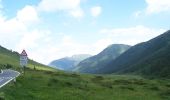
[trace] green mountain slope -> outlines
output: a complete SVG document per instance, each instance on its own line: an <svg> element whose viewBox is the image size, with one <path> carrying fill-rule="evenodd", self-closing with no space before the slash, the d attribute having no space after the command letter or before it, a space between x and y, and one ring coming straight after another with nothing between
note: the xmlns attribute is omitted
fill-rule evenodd
<svg viewBox="0 0 170 100"><path fill-rule="evenodd" d="M71 57L67 57L52 61L49 65L49 66L53 66L52 67L66 71L70 71L76 67L79 62L91 56L92 55L85 54L82 54L78 55L74 55Z"/></svg>
<svg viewBox="0 0 170 100"><path fill-rule="evenodd" d="M130 46L128 45L118 44L115 44L111 45L102 51L102 52L95 56L93 56L80 62L74 71L77 71L85 73L99 73L97 72L101 70L99 69L102 69L104 65L108 64L109 62L113 60L124 52L130 48Z"/></svg>
<svg viewBox="0 0 170 100"><path fill-rule="evenodd" d="M101 68L100 73L112 73L116 72L123 73L135 73L145 75L157 76L166 77L170 77L170 60L169 62L170 56L170 31L168 31L163 34L149 41L142 43L136 45L132 47L127 51L119 57L107 65L102 70Z"/></svg>
<svg viewBox="0 0 170 100"><path fill-rule="evenodd" d="M11 67L15 69L19 69L20 68L19 57L19 53L15 52L16 51L9 50L1 46L0 47L0 68L2 69L7 67ZM34 65L37 69L46 70L54 70L54 69L39 63L29 59L28 62L28 67L30 68L34 68Z"/></svg>

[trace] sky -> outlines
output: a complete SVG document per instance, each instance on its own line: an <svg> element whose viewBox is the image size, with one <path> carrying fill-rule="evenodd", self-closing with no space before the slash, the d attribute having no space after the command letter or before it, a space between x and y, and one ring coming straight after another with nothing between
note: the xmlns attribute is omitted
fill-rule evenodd
<svg viewBox="0 0 170 100"><path fill-rule="evenodd" d="M147 41L157 36L170 29L170 0L0 0L0 45L14 51L21 52L24 48L28 54L29 58L44 64L47 64L53 60L68 56L71 56L77 54L88 54L95 55L102 51L103 49L112 44L123 44L134 45L138 43Z"/></svg>

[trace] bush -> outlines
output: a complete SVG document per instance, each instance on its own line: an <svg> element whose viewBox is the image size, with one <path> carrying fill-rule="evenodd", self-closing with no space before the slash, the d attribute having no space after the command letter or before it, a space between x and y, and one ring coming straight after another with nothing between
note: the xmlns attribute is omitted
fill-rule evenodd
<svg viewBox="0 0 170 100"><path fill-rule="evenodd" d="M56 83L58 83L60 81L54 78L51 79L50 78L47 85L50 86L54 85L55 87Z"/></svg>
<svg viewBox="0 0 170 100"><path fill-rule="evenodd" d="M123 86L119 87L122 89L126 89L132 91L136 90L132 87L127 85L128 86Z"/></svg>
<svg viewBox="0 0 170 100"><path fill-rule="evenodd" d="M68 86L72 86L73 84L69 82L64 83Z"/></svg>
<svg viewBox="0 0 170 100"><path fill-rule="evenodd" d="M128 80L115 80L114 83L116 85L125 85L132 84L132 82Z"/></svg>
<svg viewBox="0 0 170 100"><path fill-rule="evenodd" d="M7 69L9 69L13 67L11 64L6 64L5 67Z"/></svg>
<svg viewBox="0 0 170 100"><path fill-rule="evenodd" d="M161 90L158 88L160 87L153 86L149 88L152 90L157 91Z"/></svg>
<svg viewBox="0 0 170 100"><path fill-rule="evenodd" d="M96 77L92 78L92 81L95 82L102 81L104 78L101 76L94 76Z"/></svg>

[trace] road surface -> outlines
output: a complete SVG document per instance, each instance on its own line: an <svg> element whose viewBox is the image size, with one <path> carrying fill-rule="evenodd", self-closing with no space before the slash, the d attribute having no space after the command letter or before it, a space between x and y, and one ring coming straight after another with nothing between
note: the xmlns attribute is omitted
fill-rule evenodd
<svg viewBox="0 0 170 100"><path fill-rule="evenodd" d="M20 73L16 71L8 69L6 70L2 70L2 72L0 74L0 88L4 86L9 83L9 82L13 80L20 75Z"/></svg>

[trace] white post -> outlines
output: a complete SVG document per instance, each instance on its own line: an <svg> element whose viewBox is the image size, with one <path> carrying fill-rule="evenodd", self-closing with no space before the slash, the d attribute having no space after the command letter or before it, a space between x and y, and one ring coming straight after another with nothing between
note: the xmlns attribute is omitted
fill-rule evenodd
<svg viewBox="0 0 170 100"><path fill-rule="evenodd" d="M16 82L16 78L13 79L14 83Z"/></svg>

